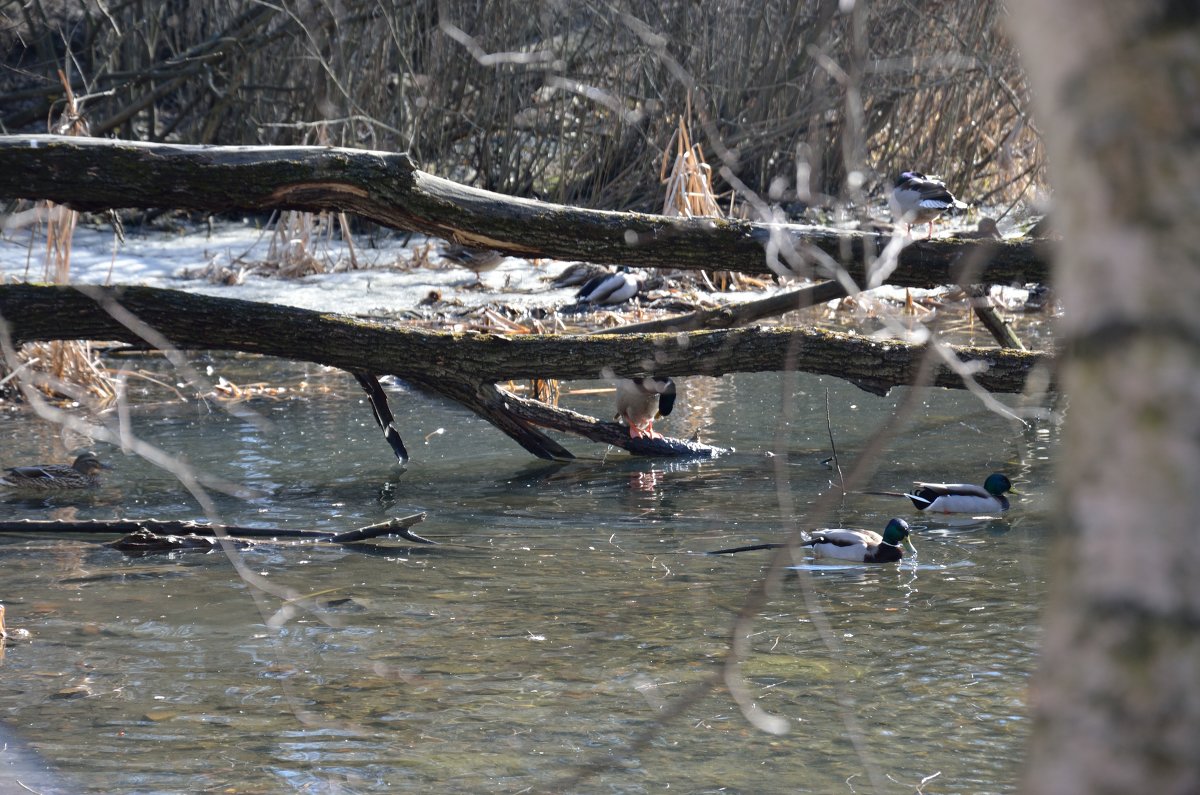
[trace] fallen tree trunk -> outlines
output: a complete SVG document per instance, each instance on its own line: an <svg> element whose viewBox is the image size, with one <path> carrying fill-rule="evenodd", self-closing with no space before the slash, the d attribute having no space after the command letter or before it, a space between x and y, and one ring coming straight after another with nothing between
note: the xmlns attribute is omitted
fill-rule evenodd
<svg viewBox="0 0 1200 795"><path fill-rule="evenodd" d="M449 375L480 384L527 378L588 379L642 375L676 376L794 370L839 376L875 394L885 394L894 386L910 384L923 347L897 340L876 341L855 335L809 328L755 327L681 333L502 336L488 333L456 333L419 330L337 314L147 287L54 286L16 284L0 286L0 313L15 344L60 339L116 340L141 348L155 347L145 340L144 329L153 329L177 348L241 351L322 364L357 372L391 374L436 388L437 381ZM975 379L991 392L1020 392L1029 370L1050 358L1047 354L964 347L956 349L960 360L987 365ZM931 385L961 388L960 377L941 367Z"/></svg>
<svg viewBox="0 0 1200 795"><path fill-rule="evenodd" d="M912 383L925 347L895 340L881 341L817 329L760 327L675 333L568 336L433 332L329 313L145 287L0 285L0 315L14 344L61 339L116 340L141 349L164 348L241 351L327 365L360 375L392 374L477 412L540 458L571 458L570 452L532 426L566 430L648 455L713 455L721 451L676 440L631 440L621 426L592 419L511 396L493 387L496 382L529 378L592 379L642 375L721 375L726 373L795 370L838 376L876 394L886 394L892 387ZM955 352L960 361L982 365L974 380L991 392L1020 392L1031 369L1052 360L1044 353L960 347ZM962 378L945 367L939 367L931 385L962 388Z"/></svg>
<svg viewBox="0 0 1200 795"><path fill-rule="evenodd" d="M827 279L831 275L817 260L841 264L859 286L867 284L875 255L888 239L872 233L836 232L818 227L710 218L682 218L562 206L470 188L420 171L406 154L327 147L207 147L46 135L0 136L0 198L48 199L82 210L165 207L209 212L285 210L349 211L386 226L423 232L470 246L493 248L515 256L589 260L602 263L770 274L769 257L789 259L795 274ZM960 259L984 243L916 240L900 251L898 267L885 279L888 284L921 287L958 283ZM1050 269L1044 246L1018 241L992 243L988 262L976 282L1006 284L1047 283Z"/></svg>

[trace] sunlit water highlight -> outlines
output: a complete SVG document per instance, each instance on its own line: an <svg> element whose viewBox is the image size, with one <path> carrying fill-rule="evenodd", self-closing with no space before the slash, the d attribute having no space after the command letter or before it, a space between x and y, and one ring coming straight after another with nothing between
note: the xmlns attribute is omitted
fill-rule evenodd
<svg viewBox="0 0 1200 795"><path fill-rule="evenodd" d="M1043 421L1024 428L988 412L966 394L935 389L880 463L869 488L898 491L915 479L978 481L993 470L1007 470L1022 493L1007 516L952 519L919 515L904 500L853 494L820 524L881 529L892 514L911 520L918 556L900 565L859 566L802 560L754 625L753 648L742 670L762 709L790 720L791 732L775 737L751 728L724 691L697 702L636 755L622 753L631 737L722 660L731 618L770 553L706 556L705 550L778 540L787 528L814 526L808 508L829 486L826 389L839 453L845 466L901 397L876 398L835 379L770 374L692 380L664 431L738 449L725 459L684 463L638 460L572 438L564 443L585 459L563 466L538 462L481 420L393 385L388 391L414 460L405 471L395 465L351 379L328 374L329 392L251 405L273 424L264 431L205 403L134 407L134 431L202 469L259 491L249 500L216 496L225 522L340 531L423 510L429 516L416 530L442 546L415 547L386 540L358 551L338 547L266 545L240 553L246 565L281 593L314 594L319 611L298 610L277 628L281 598L255 594L219 553L127 558L93 538L32 533L0 536L0 595L12 624L32 631L33 640L9 645L0 672L0 731L22 741L61 779L60 792L462 792L546 790L580 763L600 758L612 763L582 791L869 792L912 792L923 778L939 773L927 792L1014 792L1029 728L1026 691L1035 660L1051 526L1046 511L1057 428ZM95 496L57 496L44 503L0 502L0 518L97 517L204 519L195 502L171 477L134 458L99 447L115 467ZM5 466L50 455L46 426L22 412L1 416ZM277 363L215 359L217 370L284 382L300 371ZM609 417L611 395L566 396L564 406Z"/></svg>

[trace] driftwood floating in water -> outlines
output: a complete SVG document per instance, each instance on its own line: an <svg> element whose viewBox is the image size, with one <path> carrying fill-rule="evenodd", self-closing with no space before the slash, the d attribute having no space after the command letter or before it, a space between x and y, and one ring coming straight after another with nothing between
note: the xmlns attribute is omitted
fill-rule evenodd
<svg viewBox="0 0 1200 795"><path fill-rule="evenodd" d="M585 260L601 263L701 270L731 270L762 274L774 273L768 260L791 260L790 272L827 279L830 274L813 264L822 257L838 262L860 286L870 282L869 266L889 240L875 233L839 232L820 227L709 218L682 218L640 213L593 210L507 196L461 185L420 171L407 154L328 147L196 146L48 135L0 135L0 198L49 199L84 211L123 208L171 208L213 212L286 210L351 212L387 227L424 232L468 246L492 248L514 256ZM1051 266L1045 245L1024 241L915 240L900 252L898 265L885 281L898 286L929 287L959 283L964 255L987 245L988 262L974 282L1004 284L1047 283Z"/></svg>
<svg viewBox="0 0 1200 795"><path fill-rule="evenodd" d="M168 551L207 551L217 549L221 538L243 546L259 541L274 541L328 543L349 545L387 535L394 535L413 543L432 545L436 543L408 529L426 519L426 514L422 512L339 533L283 528L266 528L225 525L218 528L210 524L190 521L149 519L129 520L20 520L0 522L0 533L50 532L54 533L125 534L122 538L107 544L126 553L145 554Z"/></svg>

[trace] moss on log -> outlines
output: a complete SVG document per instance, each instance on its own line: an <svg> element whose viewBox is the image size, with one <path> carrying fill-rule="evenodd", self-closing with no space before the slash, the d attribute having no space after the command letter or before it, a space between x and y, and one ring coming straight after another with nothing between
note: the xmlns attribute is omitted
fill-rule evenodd
<svg viewBox="0 0 1200 795"><path fill-rule="evenodd" d="M146 340L146 329L153 329L176 348L241 351L328 365L354 372L391 374L433 387L449 373L462 382L489 383L526 378L590 379L645 374L676 376L795 370L838 376L878 395L911 382L925 347L897 340L877 341L855 335L809 328L757 327L675 333L505 336L487 333L453 333L418 330L336 314L148 287L55 286L18 284L0 286L0 313L15 343L61 339L115 340L144 348L158 347ZM1021 392L1028 372L1052 357L1034 352L962 347L954 349L959 360L984 366L975 379L989 392ZM961 388L962 378L941 366L931 383L937 386Z"/></svg>

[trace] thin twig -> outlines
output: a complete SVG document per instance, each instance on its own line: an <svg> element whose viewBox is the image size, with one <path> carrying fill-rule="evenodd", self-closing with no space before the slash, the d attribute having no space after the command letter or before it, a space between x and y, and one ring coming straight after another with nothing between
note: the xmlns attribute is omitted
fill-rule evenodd
<svg viewBox="0 0 1200 795"><path fill-rule="evenodd" d="M844 500L846 493L845 483L839 460L833 433L831 419L831 408L830 391L827 387L826 394L826 418L827 430L831 446L832 456L832 464L838 476L839 485Z"/></svg>

